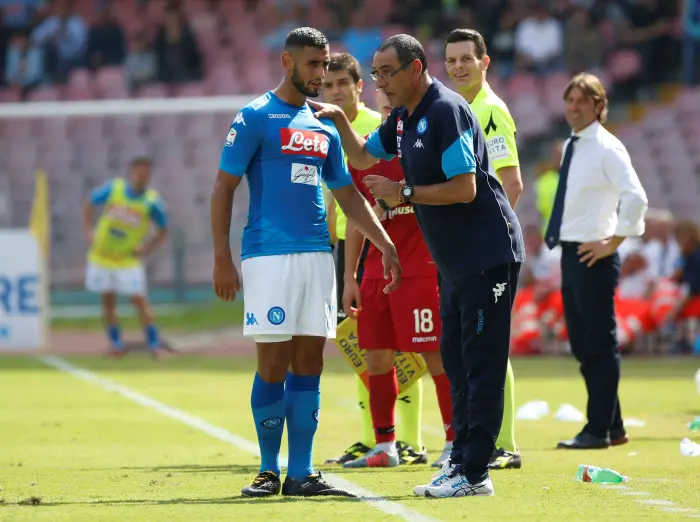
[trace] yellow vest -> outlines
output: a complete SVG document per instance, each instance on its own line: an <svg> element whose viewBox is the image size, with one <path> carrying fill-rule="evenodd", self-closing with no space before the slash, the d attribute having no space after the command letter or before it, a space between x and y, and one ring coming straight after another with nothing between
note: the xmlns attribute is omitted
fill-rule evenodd
<svg viewBox="0 0 700 522"><path fill-rule="evenodd" d="M370 133L374 130L381 124L382 118L381 114L365 107L364 103L361 103L361 106L356 117L351 124L352 127L359 135L364 136ZM336 234L339 240L345 240L346 225L347 219L336 200L335 204L336 212Z"/></svg>
<svg viewBox="0 0 700 522"><path fill-rule="evenodd" d="M535 180L534 187L536 199L536 205L540 215L542 231L545 233L552 212L557 189L558 188L559 174L556 170L550 170Z"/></svg>
<svg viewBox="0 0 700 522"><path fill-rule="evenodd" d="M96 265L113 269L128 268L140 265L140 260L134 253L147 236L150 226L150 208L159 198L156 191L149 189L139 198L130 198L128 192L128 185L124 179L118 178L113 181L110 193L96 227L93 244L88 254L88 259Z"/></svg>

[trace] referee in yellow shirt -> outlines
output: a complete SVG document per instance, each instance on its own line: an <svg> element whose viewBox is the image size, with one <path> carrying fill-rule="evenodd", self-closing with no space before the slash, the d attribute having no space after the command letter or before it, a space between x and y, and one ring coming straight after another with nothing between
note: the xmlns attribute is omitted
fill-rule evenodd
<svg viewBox="0 0 700 522"><path fill-rule="evenodd" d="M492 91L486 80L486 74L490 61L483 36L477 31L470 29L456 29L450 33L445 42L446 69L457 90L469 103L478 120L484 134L489 158L503 186L512 208L515 209L523 189L516 143L516 129L515 124L505 103ZM514 374L509 360L505 388L505 404L503 420L494 455L489 465L491 469L520 468L522 464L521 457L515 439Z"/></svg>

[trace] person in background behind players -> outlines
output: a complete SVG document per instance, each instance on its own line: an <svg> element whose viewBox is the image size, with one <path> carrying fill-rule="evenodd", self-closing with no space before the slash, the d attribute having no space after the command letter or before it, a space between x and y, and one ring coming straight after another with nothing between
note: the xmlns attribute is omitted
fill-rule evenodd
<svg viewBox="0 0 700 522"><path fill-rule="evenodd" d="M350 169L356 186L370 202L382 220L403 261L404 279L400 290L390 297L381 293L383 278L380 253L371 246L364 263L364 275L360 286L356 272L363 241L362 235L348 221L347 230L344 306L347 314L357 318L359 347L365 349L369 371L370 408L376 442L374 449L365 455L345 463L344 467L393 467L401 463L427 463L427 456L420 437L420 401L416 401L418 412L412 404L410 413L418 415L405 420L416 433L407 433L402 421L402 440L397 442L395 435L394 407L398 398L398 386L394 364L395 351L421 353L435 383L439 406L446 432L446 444L441 456L433 466L440 467L449 456L454 438L450 384L444 370L439 350L440 326L436 267L431 258L421 234L411 205L401 204L391 209L376 201L362 181L367 175L379 174L400 182L404 177L399 158L389 161L381 161L372 168L362 171ZM377 99L385 117L392 111L385 93L378 90ZM411 447L405 444L406 434L419 440L419 445ZM412 388L421 386L420 379Z"/></svg>
<svg viewBox="0 0 700 522"><path fill-rule="evenodd" d="M469 103L480 124L486 139L486 146L489 159L502 185L512 208L515 209L523 189L516 143L516 127L506 105L491 89L486 80L486 74L490 61L484 39L480 33L471 29L456 29L450 33L445 42L445 55L447 71L457 90ZM489 465L491 469L521 468L522 464L521 456L515 440L515 408L514 375L510 361L508 360L505 389L505 404L503 420L496 444L496 449Z"/></svg>
<svg viewBox="0 0 700 522"><path fill-rule="evenodd" d="M148 188L151 177L151 161L147 158L132 159L128 180L118 178L107 182L93 191L84 208L84 229L89 248L85 283L87 291L101 294L104 318L110 343L110 355L121 356L125 353L116 308L116 295L128 296L136 309L145 333L148 348L155 357L162 358L166 353L161 347L158 331L146 295L146 277L142 259L157 248L165 239L167 232L167 216L163 202L156 191ZM104 209L93 230L94 209L100 205ZM147 240L151 223L155 224L157 231L151 239Z"/></svg>
<svg viewBox="0 0 700 522"><path fill-rule="evenodd" d="M361 67L358 61L349 53L332 53L330 59L329 70L324 80L323 98L326 103L331 103L342 108L356 131L365 136L378 127L382 120L382 114L369 109L360 99L363 86ZM423 446L421 432L422 382L420 380L402 393L397 404L401 417L401 435L399 449L401 463L425 463L427 457L422 451ZM348 447L340 457L329 459L326 463L342 464L363 456L375 446L375 438L370 407L369 391L357 374L355 378L358 403L360 409L362 425L362 438ZM338 322L346 318L342 303L344 285L346 236L346 217L331 195L328 199L329 218L329 227L331 235L337 237L336 277L339 302L338 307Z"/></svg>

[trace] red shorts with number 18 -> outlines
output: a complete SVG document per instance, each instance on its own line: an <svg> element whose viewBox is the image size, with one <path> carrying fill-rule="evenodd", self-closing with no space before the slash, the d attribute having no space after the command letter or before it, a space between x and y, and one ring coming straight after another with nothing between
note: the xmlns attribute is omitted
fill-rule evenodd
<svg viewBox="0 0 700 522"><path fill-rule="evenodd" d="M398 289L387 295L382 293L387 281L379 279L366 279L362 281L361 288L362 310L358 316L358 342L360 347L367 350L388 349L404 352L428 352L439 351L441 330L439 296L436 277L416 277L403 279Z"/></svg>

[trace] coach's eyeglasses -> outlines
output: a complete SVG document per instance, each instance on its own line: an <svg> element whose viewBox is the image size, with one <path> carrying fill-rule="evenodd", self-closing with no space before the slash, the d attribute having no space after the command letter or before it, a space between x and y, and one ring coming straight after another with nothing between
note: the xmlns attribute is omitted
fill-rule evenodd
<svg viewBox="0 0 700 522"><path fill-rule="evenodd" d="M413 61L413 59L401 65L398 69L391 72L383 73L378 72L380 71L374 70L370 72L370 77L375 81L381 80L386 81L408 67Z"/></svg>

